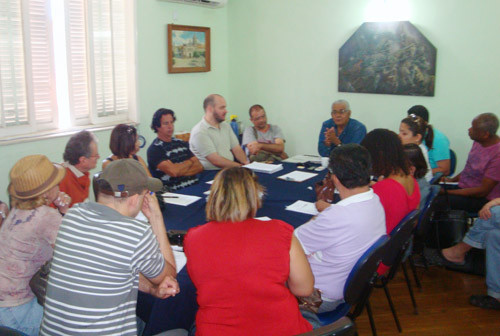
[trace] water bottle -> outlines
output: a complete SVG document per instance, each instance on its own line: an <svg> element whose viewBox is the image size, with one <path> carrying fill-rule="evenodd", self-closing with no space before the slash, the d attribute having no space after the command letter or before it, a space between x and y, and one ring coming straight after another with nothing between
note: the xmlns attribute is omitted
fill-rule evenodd
<svg viewBox="0 0 500 336"><path fill-rule="evenodd" d="M237 121L235 120L237 119L232 119L230 123L231 127L233 130L237 138L239 138L239 126Z"/></svg>

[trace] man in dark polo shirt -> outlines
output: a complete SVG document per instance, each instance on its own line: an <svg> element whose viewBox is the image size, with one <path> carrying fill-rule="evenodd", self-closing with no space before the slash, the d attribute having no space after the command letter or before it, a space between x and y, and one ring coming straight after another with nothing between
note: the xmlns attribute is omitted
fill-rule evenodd
<svg viewBox="0 0 500 336"><path fill-rule="evenodd" d="M188 143L179 139L173 137L174 129L174 123L176 119L174 112L169 109L161 108L154 113L151 126L153 132L157 133L157 137L148 148L147 157L149 169L153 177L159 178L168 189L174 191L196 183L198 180L197 174L203 171L203 167L200 162L193 154L190 150Z"/></svg>

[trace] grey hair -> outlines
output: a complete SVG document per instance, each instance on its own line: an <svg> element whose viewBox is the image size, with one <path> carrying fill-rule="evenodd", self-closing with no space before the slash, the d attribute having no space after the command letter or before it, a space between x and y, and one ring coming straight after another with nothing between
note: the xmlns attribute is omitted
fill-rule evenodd
<svg viewBox="0 0 500 336"><path fill-rule="evenodd" d="M96 136L88 131L84 130L75 134L71 137L66 145L65 150L63 154L63 160L69 162L72 166L78 164L81 156L87 157L87 158L91 156L91 150L90 146L92 142L97 144L98 140Z"/></svg>
<svg viewBox="0 0 500 336"><path fill-rule="evenodd" d="M344 104L346 106L346 110L349 111L351 111L349 102L343 99L338 99L340 100L337 100L332 103L332 108L334 104Z"/></svg>
<svg viewBox="0 0 500 336"><path fill-rule="evenodd" d="M491 137L496 135L499 126L499 122L497 116L493 113L483 113L474 118L476 119L478 123L478 127L481 131L488 132L490 136Z"/></svg>

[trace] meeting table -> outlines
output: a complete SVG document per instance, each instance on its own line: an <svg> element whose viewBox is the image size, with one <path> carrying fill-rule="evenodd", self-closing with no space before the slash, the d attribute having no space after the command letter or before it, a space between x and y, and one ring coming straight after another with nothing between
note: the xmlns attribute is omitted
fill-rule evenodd
<svg viewBox="0 0 500 336"><path fill-rule="evenodd" d="M314 202L316 198L314 184L323 179L326 173L326 169L320 170L313 170L318 166L312 165L302 170L302 164L292 163L282 163L283 169L272 174L262 173L256 173L259 183L265 187L262 206L258 211L256 217L267 217L284 221L296 227L308 221L313 215L288 210L284 208L298 200ZM159 299L147 294L139 292L137 307L137 314L146 324L143 335L154 335L163 331L179 328L189 330L193 324L197 310L196 295L196 290L188 275L187 267L183 267L178 273L177 278L180 288L180 293L173 297L165 299ZM165 225L167 230L185 230L206 223L205 211L207 192L212 185L206 182L212 181L218 171L204 171L200 175L198 183L178 191L175 193L187 195L199 196L201 198L188 206L165 204L163 211ZM297 170L315 173L315 176L302 182L298 182L283 180L277 177Z"/></svg>

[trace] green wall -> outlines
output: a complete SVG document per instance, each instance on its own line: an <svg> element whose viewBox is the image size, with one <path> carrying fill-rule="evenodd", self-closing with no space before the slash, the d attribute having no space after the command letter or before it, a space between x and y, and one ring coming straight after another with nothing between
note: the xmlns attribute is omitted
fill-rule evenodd
<svg viewBox="0 0 500 336"><path fill-rule="evenodd" d="M500 2L495 0L409 0L410 20L438 49L435 97L418 97L366 94L337 93L338 49L366 19L366 10L372 1L365 0L229 0L227 6L221 9L209 9L154 0L137 1L138 102L140 118L139 130L150 143L154 136L149 126L152 113L159 107L171 107L178 115L176 130L189 130L202 116L202 101L210 93L219 93L227 97L229 114L236 114L248 125L248 107L256 102L265 106L270 122L281 124L287 140L286 147L289 154L316 153L317 136L322 122L329 117L330 104L336 99L343 98L350 101L354 117L364 122L368 129L383 127L397 130L408 108L415 104L424 104L431 111L431 123L447 134L459 158L459 170L463 167L471 142L467 136L467 130L473 117L481 112L490 111L497 113L500 105L500 46L498 37ZM212 42L212 71L207 73L167 74L166 30L169 23L211 27ZM25 143L0 146L0 175L0 199L5 199L9 170L18 159L29 154L42 153L58 163L61 159L67 136ZM100 139L99 150L102 157L109 155L109 131L95 132ZM145 158L145 150L139 153Z"/></svg>
<svg viewBox="0 0 500 336"><path fill-rule="evenodd" d="M331 103L337 99L346 98L351 104L352 116L365 123L368 129L383 127L397 131L401 120L412 105L421 104L428 108L431 115L430 122L447 135L459 158L458 169L462 169L472 143L466 134L474 115L488 111L497 113L500 106L500 47L497 33L500 29L500 22L496 16L500 11L500 2L493 0L478 1L468 0L409 0L410 20L437 48L436 88L434 97L418 97L337 92L338 84L338 50L365 20L366 9L373 1L361 0L272 0L230 1L228 7L229 30L230 97L229 104L233 110L245 115L245 119L248 124L247 110L253 103L260 103L266 108L270 122L279 123L285 133L287 153L315 153L321 123L329 117Z"/></svg>

